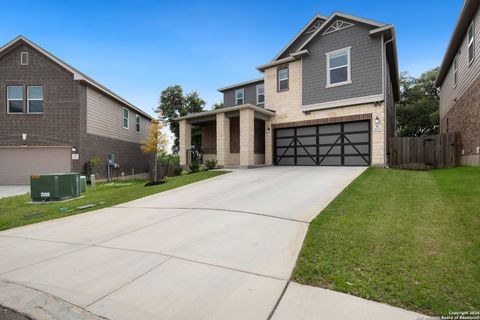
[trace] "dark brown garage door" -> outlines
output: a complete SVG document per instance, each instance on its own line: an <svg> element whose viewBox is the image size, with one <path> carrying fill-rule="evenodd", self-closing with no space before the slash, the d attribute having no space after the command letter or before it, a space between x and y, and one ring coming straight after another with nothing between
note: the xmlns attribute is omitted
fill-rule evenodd
<svg viewBox="0 0 480 320"><path fill-rule="evenodd" d="M302 166L368 166L370 163L370 121L361 121L359 122L352 122L322 125L299 127L276 129L274 137L275 142L274 153L275 165L291 166L295 165Z"/></svg>
<svg viewBox="0 0 480 320"><path fill-rule="evenodd" d="M30 175L34 175L52 173L67 172L71 172L71 147L32 147L0 147L0 185L26 185L30 184Z"/></svg>

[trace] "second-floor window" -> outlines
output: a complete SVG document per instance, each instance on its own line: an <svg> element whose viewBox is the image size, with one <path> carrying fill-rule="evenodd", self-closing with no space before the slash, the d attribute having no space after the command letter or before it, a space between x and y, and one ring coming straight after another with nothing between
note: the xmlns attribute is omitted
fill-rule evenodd
<svg viewBox="0 0 480 320"><path fill-rule="evenodd" d="M264 104L264 84L258 84L256 87L257 104Z"/></svg>
<svg viewBox="0 0 480 320"><path fill-rule="evenodd" d="M27 89L27 109L28 113L43 113L44 107L44 93L43 86L28 86Z"/></svg>
<svg viewBox="0 0 480 320"><path fill-rule="evenodd" d="M453 65L453 81L454 87L456 87L458 80L458 54L456 54L454 58Z"/></svg>
<svg viewBox="0 0 480 320"><path fill-rule="evenodd" d="M7 109L8 113L23 113L24 111L24 91L23 86L7 86Z"/></svg>
<svg viewBox="0 0 480 320"><path fill-rule="evenodd" d="M327 75L327 87L330 87L347 84L351 83L351 66L350 51L350 47L342 49L326 53Z"/></svg>
<svg viewBox="0 0 480 320"><path fill-rule="evenodd" d="M472 63L475 57L475 46L474 42L475 38L475 31L474 24L473 21L469 28L467 34L467 43L468 51L469 63Z"/></svg>
<svg viewBox="0 0 480 320"><path fill-rule="evenodd" d="M244 104L244 89L238 89L236 90L235 91L235 103L236 105L240 105Z"/></svg>
<svg viewBox="0 0 480 320"><path fill-rule="evenodd" d="M277 79L278 83L277 87L278 91L285 91L289 89L289 71L288 67L282 67L277 70Z"/></svg>
<svg viewBox="0 0 480 320"><path fill-rule="evenodd" d="M140 127L141 119L139 115L137 113L136 118L136 132L140 132Z"/></svg>
<svg viewBox="0 0 480 320"><path fill-rule="evenodd" d="M129 110L126 108L124 108L123 111L123 128L128 129L129 127Z"/></svg>

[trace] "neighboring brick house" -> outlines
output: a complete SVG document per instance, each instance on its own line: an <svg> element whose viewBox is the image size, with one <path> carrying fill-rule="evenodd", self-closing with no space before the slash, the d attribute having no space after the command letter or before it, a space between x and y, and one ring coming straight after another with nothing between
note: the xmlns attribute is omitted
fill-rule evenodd
<svg viewBox="0 0 480 320"><path fill-rule="evenodd" d="M442 62L436 84L440 89L440 126L441 132L460 132L462 139L462 164L480 165L480 57L476 57L480 51L480 42L478 38L480 34L480 0L466 0L456 25L444 58Z"/></svg>
<svg viewBox="0 0 480 320"><path fill-rule="evenodd" d="M180 125L180 158L182 164L188 164L191 141L191 125L202 126L202 144L204 159L216 159L219 166L294 165L338 165L385 166L387 162L387 138L394 135L395 110L394 103L399 97L398 70L394 26L365 19L342 13L335 13L328 17L315 15L290 43L269 63L256 67L265 77L218 89L224 94L224 108L177 118Z"/></svg>
<svg viewBox="0 0 480 320"><path fill-rule="evenodd" d="M0 49L0 184L29 184L29 175L36 174L58 172L82 172L86 162L94 158L100 159L98 170L99 178L107 178L107 157L112 153L116 155L118 166L111 171L113 175L130 175L133 168L137 174L148 172L151 156L142 153L139 147L142 140L146 138L147 130L151 120L149 115L22 36L19 36Z"/></svg>

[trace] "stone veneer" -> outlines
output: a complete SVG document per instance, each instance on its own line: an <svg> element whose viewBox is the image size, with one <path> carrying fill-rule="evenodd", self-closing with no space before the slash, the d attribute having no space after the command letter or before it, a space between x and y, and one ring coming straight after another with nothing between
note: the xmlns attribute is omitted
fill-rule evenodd
<svg viewBox="0 0 480 320"><path fill-rule="evenodd" d="M358 115L371 114L371 166L385 166L385 112L384 103L374 104L367 104L357 105L312 111L309 115L305 115L302 111L301 65L301 61L289 62L289 91L277 92L277 68L273 67L265 70L265 109L275 110L276 114L272 119L269 128L281 123L349 116L354 115ZM267 152L272 146L272 133L266 140L266 164L272 164L272 152ZM379 124L374 123L378 117Z"/></svg>
<svg viewBox="0 0 480 320"><path fill-rule="evenodd" d="M255 165L254 144L254 111L250 109L246 108L240 110L240 167L249 167Z"/></svg>

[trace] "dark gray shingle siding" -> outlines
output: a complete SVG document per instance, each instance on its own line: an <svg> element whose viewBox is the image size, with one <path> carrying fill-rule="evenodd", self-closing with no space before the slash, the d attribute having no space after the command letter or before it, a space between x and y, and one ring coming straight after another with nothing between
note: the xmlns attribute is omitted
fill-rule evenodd
<svg viewBox="0 0 480 320"><path fill-rule="evenodd" d="M257 105L256 96L256 87L259 83L260 84L264 82L258 82L256 83L251 84L243 86L244 90L245 103L249 103L255 105ZM243 87L238 87L240 88L230 89L224 92L224 107L230 107L236 105L235 102L235 91L242 88ZM259 106L263 107L263 104L259 105Z"/></svg>
<svg viewBox="0 0 480 320"><path fill-rule="evenodd" d="M318 35L307 47L311 55L304 58L302 64L303 84L302 99L303 105L307 105L352 98L373 95L382 93L382 45L380 37L374 38L370 37L369 31L373 28L356 22L355 26L325 35ZM345 48L351 46L351 59L352 67L351 74L352 84L329 88L326 88L326 57L325 53L339 49Z"/></svg>

